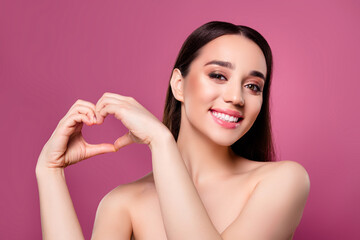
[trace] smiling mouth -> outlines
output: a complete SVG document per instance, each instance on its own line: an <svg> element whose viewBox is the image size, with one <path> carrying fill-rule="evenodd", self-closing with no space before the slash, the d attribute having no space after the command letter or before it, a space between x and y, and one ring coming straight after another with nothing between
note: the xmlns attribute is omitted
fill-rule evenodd
<svg viewBox="0 0 360 240"><path fill-rule="evenodd" d="M233 116L223 113L218 112L213 110L210 110L212 115L217 118L223 121L231 123L237 123L243 119L242 117L237 117Z"/></svg>

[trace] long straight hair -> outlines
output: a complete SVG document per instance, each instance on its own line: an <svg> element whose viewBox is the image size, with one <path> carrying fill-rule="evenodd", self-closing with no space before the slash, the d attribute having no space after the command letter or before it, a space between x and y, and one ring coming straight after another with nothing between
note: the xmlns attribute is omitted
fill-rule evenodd
<svg viewBox="0 0 360 240"><path fill-rule="evenodd" d="M249 27L241 25L235 25L231 23L218 21L212 21L201 26L190 34L183 44L177 58L173 69L178 68L181 72L183 77L187 76L191 64L199 54L199 50L205 45L216 38L225 35L241 35L251 40L259 46L265 56L267 71L263 93L263 103L259 114L252 127L241 138L231 145L231 148L235 154L254 161L275 161L275 154L272 137L270 111L269 102L272 71L272 54L270 46L262 35L255 30ZM174 136L175 140L177 140L180 128L181 114L181 103L173 96L170 84L169 83L165 104L163 119L163 123L167 126Z"/></svg>

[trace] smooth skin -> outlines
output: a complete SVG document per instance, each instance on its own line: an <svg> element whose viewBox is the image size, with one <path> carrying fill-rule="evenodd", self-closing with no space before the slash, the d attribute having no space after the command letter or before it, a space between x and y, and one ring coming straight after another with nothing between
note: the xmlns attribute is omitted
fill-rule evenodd
<svg viewBox="0 0 360 240"><path fill-rule="evenodd" d="M239 35L225 35L210 42L202 48L199 55L191 64L189 74L184 78L178 69L174 69L170 82L175 98L182 103L181 128L176 142L168 129L154 116L133 98L106 92L95 105L83 100L78 100L61 121L44 147L39 157L36 169L39 191L43 239L84 239L65 181L64 167L99 154L114 152L128 144L137 143L148 144L152 154L153 171L137 181L117 187L105 196L99 204L94 225L92 239L208 239L224 240L237 239L291 239L300 221L310 187L309 177L306 171L300 164L291 161L271 162L256 162L237 156L228 147L246 133L254 122L261 108L264 80L250 73L254 70L266 75L265 59L259 47L251 41ZM130 131L112 144L89 145L82 137L81 132L82 125L102 124L107 114L113 114ZM225 128L213 120L210 110L215 108L228 109L240 112L245 117L239 126L234 129ZM214 60L231 63L232 67L221 66L215 63L206 64Z"/></svg>

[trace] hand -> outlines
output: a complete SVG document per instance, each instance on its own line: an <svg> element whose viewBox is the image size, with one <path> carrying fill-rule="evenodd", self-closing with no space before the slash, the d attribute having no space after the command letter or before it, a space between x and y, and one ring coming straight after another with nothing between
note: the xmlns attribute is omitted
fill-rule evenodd
<svg viewBox="0 0 360 240"><path fill-rule="evenodd" d="M161 134L170 133L167 127L133 98L111 93L105 93L98 101L96 105L96 116L100 125L108 114L113 114L116 118L120 120L129 131L128 133L118 138L114 143L115 149L117 150L127 145L135 142L149 145L156 139L161 137Z"/></svg>
<svg viewBox="0 0 360 240"><path fill-rule="evenodd" d="M50 138L44 146L39 157L37 165L37 169L42 167L49 168L62 168L99 154L116 151L113 144L104 143L102 144L88 144L84 139L81 132L83 124L84 123L89 126L100 123L96 120L95 113L95 105L89 102L81 100L78 100L70 109L66 115L61 119Z"/></svg>

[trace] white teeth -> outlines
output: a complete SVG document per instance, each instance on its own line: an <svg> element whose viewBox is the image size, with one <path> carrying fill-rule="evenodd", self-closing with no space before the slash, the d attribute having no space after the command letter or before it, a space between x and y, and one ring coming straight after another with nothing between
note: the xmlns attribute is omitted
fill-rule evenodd
<svg viewBox="0 0 360 240"><path fill-rule="evenodd" d="M236 122L239 120L237 119L239 118L235 117L222 113L220 113L213 111L210 112L216 117L224 121L231 122Z"/></svg>

